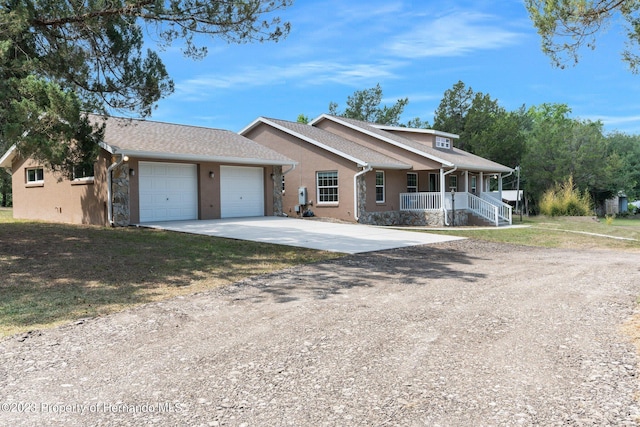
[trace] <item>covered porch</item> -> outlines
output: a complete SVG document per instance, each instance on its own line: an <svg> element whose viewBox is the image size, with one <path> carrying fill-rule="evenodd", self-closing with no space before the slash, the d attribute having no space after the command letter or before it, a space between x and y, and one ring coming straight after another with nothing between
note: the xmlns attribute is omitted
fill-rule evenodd
<svg viewBox="0 0 640 427"><path fill-rule="evenodd" d="M466 215L470 214L484 222L497 226L512 224L512 207L508 204L502 202L502 191L503 179L512 173L491 172L466 170L458 172L456 167L447 171L443 169L429 173L429 191L425 192L415 191L411 187L408 192L399 194L399 208L400 212L429 213L442 212L444 225L467 224ZM492 186L498 190L491 191L491 179L498 181Z"/></svg>

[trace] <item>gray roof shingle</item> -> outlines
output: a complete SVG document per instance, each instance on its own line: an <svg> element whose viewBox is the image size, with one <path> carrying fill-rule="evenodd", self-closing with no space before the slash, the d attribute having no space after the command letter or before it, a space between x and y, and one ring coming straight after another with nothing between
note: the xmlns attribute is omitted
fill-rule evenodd
<svg viewBox="0 0 640 427"><path fill-rule="evenodd" d="M394 169L410 169L412 166L398 160L324 130L306 124L270 118L260 118L263 122L275 124L297 134L331 149L332 151L341 156L350 158L363 166Z"/></svg>
<svg viewBox="0 0 640 427"><path fill-rule="evenodd" d="M143 120L109 117L106 121L106 126L104 140L108 150L115 153L160 159L169 159L195 161L231 162L245 164L284 165L292 165L297 163L283 155L231 131L218 129ZM94 120L101 121L100 116L92 116Z"/></svg>
<svg viewBox="0 0 640 427"><path fill-rule="evenodd" d="M362 129L378 138L384 139L393 143L408 147L413 151L417 151L429 158L456 166L459 168L476 171L495 172L512 172L512 169L508 167L484 158L456 148L449 149L439 149L397 134L376 128L367 122L341 117L338 117L324 114L311 123L318 121L321 117L339 122L343 122L353 127Z"/></svg>

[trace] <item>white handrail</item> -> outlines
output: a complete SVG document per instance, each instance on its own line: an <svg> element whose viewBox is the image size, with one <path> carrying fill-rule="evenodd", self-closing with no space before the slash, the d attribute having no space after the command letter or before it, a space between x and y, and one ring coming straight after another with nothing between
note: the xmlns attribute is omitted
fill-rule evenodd
<svg viewBox="0 0 640 427"><path fill-rule="evenodd" d="M497 226L499 225L499 213L498 215L499 208L490 202L485 200L470 193L466 193L468 194L468 203L469 209L478 215L486 219Z"/></svg>
<svg viewBox="0 0 640 427"><path fill-rule="evenodd" d="M482 193L480 197L484 200L498 207L498 214L500 218L506 221L511 225L512 223L512 208L510 205L503 202L487 194Z"/></svg>

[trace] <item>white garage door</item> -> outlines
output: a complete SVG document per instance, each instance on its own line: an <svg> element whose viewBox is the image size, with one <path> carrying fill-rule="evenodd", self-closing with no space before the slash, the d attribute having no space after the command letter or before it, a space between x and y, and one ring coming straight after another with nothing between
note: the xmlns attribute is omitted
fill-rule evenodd
<svg viewBox="0 0 640 427"><path fill-rule="evenodd" d="M242 167L220 166L220 173L221 199L221 218L264 216L264 186L263 177L264 173L263 168L257 167Z"/></svg>
<svg viewBox="0 0 640 427"><path fill-rule="evenodd" d="M198 204L197 191L197 169L195 164L164 163L158 162L140 162L138 168L139 186L140 222L197 219L197 208Z"/></svg>

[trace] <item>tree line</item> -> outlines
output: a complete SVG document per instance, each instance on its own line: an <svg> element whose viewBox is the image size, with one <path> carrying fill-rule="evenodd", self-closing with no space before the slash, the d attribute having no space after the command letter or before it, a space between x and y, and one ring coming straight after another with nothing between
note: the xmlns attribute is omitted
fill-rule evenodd
<svg viewBox="0 0 640 427"><path fill-rule="evenodd" d="M528 107L524 105L514 111L509 111L488 94L476 91L459 81L446 91L434 115L433 125L417 117L402 123L401 116L409 100L404 97L391 106L381 106L382 90L379 84L373 88L357 91L347 98L345 110L339 111L337 102L330 102L329 113L381 124L434 129L459 135L459 139L454 142L456 147L513 168L519 167L521 175L521 189L525 190L531 209L535 213L544 192L557 184L566 182L571 178L577 190L588 193L597 206L618 193L623 193L633 200L640 198L640 135L632 135L620 132L605 133L602 122L572 118L570 107L565 104L545 104ZM511 183L506 183L505 188L515 188L515 180ZM301 115L298 119L304 121L305 116Z"/></svg>

